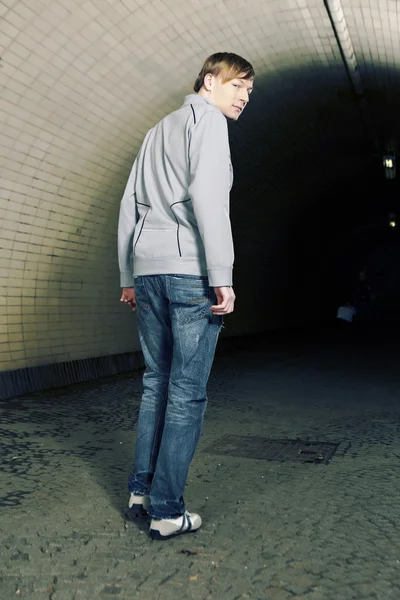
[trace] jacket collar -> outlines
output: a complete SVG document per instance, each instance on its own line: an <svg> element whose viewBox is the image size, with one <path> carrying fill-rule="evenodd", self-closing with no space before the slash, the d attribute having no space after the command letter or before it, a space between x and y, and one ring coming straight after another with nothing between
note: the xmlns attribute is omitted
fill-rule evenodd
<svg viewBox="0 0 400 600"><path fill-rule="evenodd" d="M185 97L184 101L184 105L191 104L199 104L206 103L212 106L215 106L208 100L202 96L201 96L197 94L190 94Z"/></svg>

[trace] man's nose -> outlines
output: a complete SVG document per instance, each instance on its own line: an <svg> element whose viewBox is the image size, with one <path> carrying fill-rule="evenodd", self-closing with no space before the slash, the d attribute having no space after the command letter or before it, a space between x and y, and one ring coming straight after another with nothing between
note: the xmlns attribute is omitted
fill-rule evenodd
<svg viewBox="0 0 400 600"><path fill-rule="evenodd" d="M247 91L248 90L243 90L240 96L240 100L246 104L248 103L249 99L249 95Z"/></svg>

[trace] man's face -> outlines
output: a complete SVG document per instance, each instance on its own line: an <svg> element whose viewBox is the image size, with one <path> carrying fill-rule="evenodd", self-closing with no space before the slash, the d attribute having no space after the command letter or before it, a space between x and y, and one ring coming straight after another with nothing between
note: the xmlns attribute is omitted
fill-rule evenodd
<svg viewBox="0 0 400 600"><path fill-rule="evenodd" d="M209 91L209 100L220 109L227 118L234 120L238 120L249 100L253 87L253 80L246 80L239 77L223 83L221 76L217 76L207 75L205 81L205 86Z"/></svg>

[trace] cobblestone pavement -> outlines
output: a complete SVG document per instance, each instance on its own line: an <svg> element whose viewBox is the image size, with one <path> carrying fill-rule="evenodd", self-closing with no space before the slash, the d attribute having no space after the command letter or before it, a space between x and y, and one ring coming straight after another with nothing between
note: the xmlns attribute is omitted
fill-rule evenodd
<svg viewBox="0 0 400 600"><path fill-rule="evenodd" d="M394 343L338 338L287 339L275 334L264 339L251 337L217 356L209 388L209 403L202 439L192 465L186 495L188 506L201 513L205 524L198 533L161 543L149 540L146 520L134 524L125 518L126 482L132 458L141 384L139 376L120 376L0 403L2 442L0 472L0 600L23 598L31 600L134 600L215 600L344 600L357 599L400 600L399 476L400 444L398 352ZM227 434L285 439L304 439L345 443L346 451L334 457L330 464L297 464L209 454L208 447Z"/></svg>

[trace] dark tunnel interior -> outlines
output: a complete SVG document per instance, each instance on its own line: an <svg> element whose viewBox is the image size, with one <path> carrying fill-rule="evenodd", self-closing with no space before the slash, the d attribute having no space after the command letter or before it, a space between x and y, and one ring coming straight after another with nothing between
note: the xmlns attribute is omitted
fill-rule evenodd
<svg viewBox="0 0 400 600"><path fill-rule="evenodd" d="M357 96L353 92L349 81L336 91L325 70L308 68L283 72L257 82L252 104L242 122L231 126L232 156L237 172L232 198L232 218L235 235L236 259L236 283L239 298L238 311L242 319L257 315L257 323L266 330L278 327L314 326L335 321L338 306L359 303L363 285L370 288L368 307L361 318L379 327L397 326L400 319L400 278L397 267L399 250L398 179L388 179L383 164L384 155L395 155L398 120L393 99L398 92L392 90L389 96L376 89L365 90L365 96L374 128L372 132L365 124ZM258 297L252 297L249 272L257 279ZM394 71L390 76L394 79L398 74Z"/></svg>

